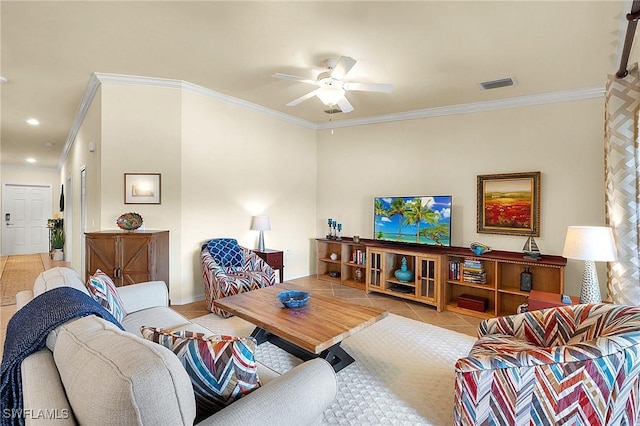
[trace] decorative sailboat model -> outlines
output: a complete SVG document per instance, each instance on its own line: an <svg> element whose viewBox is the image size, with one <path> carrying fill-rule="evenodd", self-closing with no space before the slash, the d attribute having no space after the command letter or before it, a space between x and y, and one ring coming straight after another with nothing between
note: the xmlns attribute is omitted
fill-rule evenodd
<svg viewBox="0 0 640 426"><path fill-rule="evenodd" d="M541 255L541 254L535 241L532 234L530 235L527 240L523 248L523 252L526 254L524 258L529 260L533 260L538 261Z"/></svg>

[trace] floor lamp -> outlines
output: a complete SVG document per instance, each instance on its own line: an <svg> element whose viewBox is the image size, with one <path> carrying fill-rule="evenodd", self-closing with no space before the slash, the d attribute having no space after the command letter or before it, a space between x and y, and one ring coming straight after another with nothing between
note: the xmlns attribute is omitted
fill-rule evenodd
<svg viewBox="0 0 640 426"><path fill-rule="evenodd" d="M580 303L602 303L597 273L595 266L595 261L614 261L617 259L616 248L611 227L584 226L568 226L562 255L568 259L585 260L585 265L580 296Z"/></svg>
<svg viewBox="0 0 640 426"><path fill-rule="evenodd" d="M268 216L252 216L251 230L256 230L260 231L259 238L258 247L258 251L265 252L264 231L271 230L270 224L270 220Z"/></svg>

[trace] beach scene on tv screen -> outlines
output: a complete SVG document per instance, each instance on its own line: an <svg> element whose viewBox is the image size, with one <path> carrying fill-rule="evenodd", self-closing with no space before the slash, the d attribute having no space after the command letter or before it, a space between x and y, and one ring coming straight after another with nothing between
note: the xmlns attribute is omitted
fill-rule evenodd
<svg viewBox="0 0 640 426"><path fill-rule="evenodd" d="M374 202L374 239L407 243L413 243L446 246L450 246L451 232L451 212L452 196L411 196L409 197L375 197Z"/></svg>

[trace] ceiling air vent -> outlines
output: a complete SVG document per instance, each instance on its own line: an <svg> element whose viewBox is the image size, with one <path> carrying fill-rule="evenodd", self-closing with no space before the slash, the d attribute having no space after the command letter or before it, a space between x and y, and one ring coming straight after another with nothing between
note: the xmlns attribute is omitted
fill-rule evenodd
<svg viewBox="0 0 640 426"><path fill-rule="evenodd" d="M480 88L484 90L496 89L497 88L512 86L515 84L515 80L512 78L503 78L505 79L500 79L496 80L483 82L479 83Z"/></svg>

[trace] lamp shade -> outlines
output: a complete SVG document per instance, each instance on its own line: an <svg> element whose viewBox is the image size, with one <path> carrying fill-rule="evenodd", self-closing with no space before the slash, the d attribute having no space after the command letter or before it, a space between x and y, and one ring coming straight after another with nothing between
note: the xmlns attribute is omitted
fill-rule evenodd
<svg viewBox="0 0 640 426"><path fill-rule="evenodd" d="M612 229L609 227L587 226L568 226L562 256L570 259L596 261L615 261L617 258L617 254Z"/></svg>
<svg viewBox="0 0 640 426"><path fill-rule="evenodd" d="M268 216L262 215L260 216L253 216L252 219L251 226L251 230L267 231L271 229L270 224L270 220Z"/></svg>

